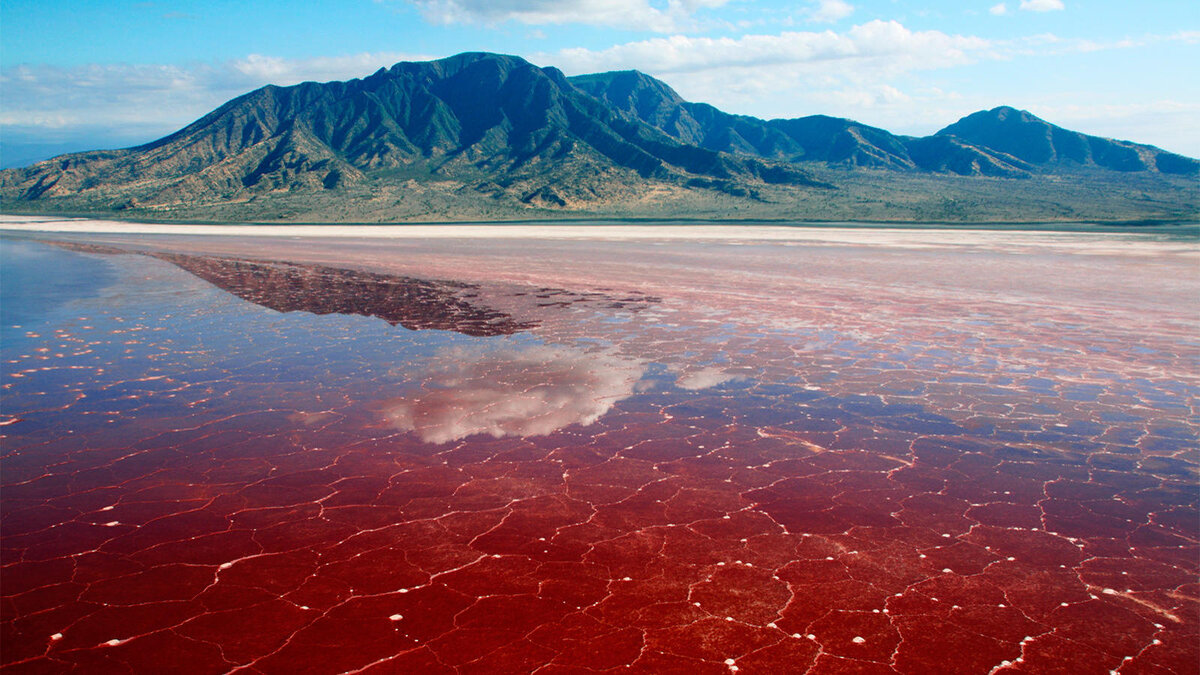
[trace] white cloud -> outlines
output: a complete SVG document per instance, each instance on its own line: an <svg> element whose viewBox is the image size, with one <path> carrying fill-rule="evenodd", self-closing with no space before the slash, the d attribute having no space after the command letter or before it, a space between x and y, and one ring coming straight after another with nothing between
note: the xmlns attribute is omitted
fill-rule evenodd
<svg viewBox="0 0 1200 675"><path fill-rule="evenodd" d="M581 24L649 30L659 32L671 32L689 25L693 15L700 10L722 6L730 0L668 0L664 6L655 6L648 0L409 0L420 9L427 20L441 24L470 23L493 25L510 21L536 25L559 24ZM836 3L841 0L823 0Z"/></svg>
<svg viewBox="0 0 1200 675"><path fill-rule="evenodd" d="M1025 11L1042 12L1064 10L1065 6L1062 0L1020 0L1019 9Z"/></svg>
<svg viewBox="0 0 1200 675"><path fill-rule="evenodd" d="M114 127L139 127L169 132L195 119L229 99L266 84L291 85L307 80L340 80L367 76L374 70L404 60L423 60L429 57L399 53L363 53L351 55L294 60L258 55L217 64L161 65L95 64L72 67L21 65L0 70L0 86L4 92L4 104L0 112L0 125L54 129L91 125Z"/></svg>
<svg viewBox="0 0 1200 675"><path fill-rule="evenodd" d="M1125 38L1118 40L1103 42L1082 38L1062 38L1050 33L1045 33L1008 41L1004 44L1006 53L1011 56L1051 56L1063 54L1083 53L1136 48L1171 42L1187 42L1186 34L1162 35L1145 35L1137 39Z"/></svg>
<svg viewBox="0 0 1200 675"><path fill-rule="evenodd" d="M1200 44L1200 31L1196 30L1182 30L1172 35L1171 38L1172 39L1184 42L1188 44Z"/></svg>
<svg viewBox="0 0 1200 675"><path fill-rule="evenodd" d="M643 365L608 354L584 352L565 348L540 345L531 347L494 349L458 348L445 350L435 357L435 365L425 375L426 386L417 393L380 404L386 419L398 428L416 433L425 442L444 443L480 433L496 437L545 435L572 424L590 425L611 409L615 403L633 394L634 386L644 373Z"/></svg>
<svg viewBox="0 0 1200 675"><path fill-rule="evenodd" d="M899 133L928 134L971 112L1007 103L1036 111L1050 108L1046 92L1000 98L983 86L980 93L929 86L941 83L916 73L963 67L976 62L1050 57L1054 55L1142 47L1169 42L1189 43L1200 37L1194 32L1141 36L1137 39L1101 43L1046 34L1002 41L931 31L913 31L896 22L873 21L842 31L785 32L774 35L747 35L737 38L667 36L617 45L603 50L574 49L535 55L535 62L561 67L570 74L632 68L662 78L688 100L709 103L725 111L768 118L824 114L848 117ZM1080 130L1162 145L1176 152L1200 156L1200 127L1188 122L1186 113L1167 111L1157 115L1150 109L1115 118L1111 128L1095 124L1080 125ZM1049 120L1069 127L1080 117L1077 113ZM1096 109L1116 114L1099 94L1095 96ZM1137 121L1154 118L1159 126Z"/></svg>
<svg viewBox="0 0 1200 675"><path fill-rule="evenodd" d="M356 54L328 57L316 57L304 59L291 59L253 54L241 59L229 62L227 66L242 74L248 81L285 85L290 85L305 81L319 81L342 80L365 77L381 67L389 67L400 61L415 61L428 60L430 56L401 52L366 52Z"/></svg>
<svg viewBox="0 0 1200 675"><path fill-rule="evenodd" d="M853 13L855 7L842 0L818 0L817 5L810 13L811 20L818 22L835 22L848 16Z"/></svg>
<svg viewBox="0 0 1200 675"><path fill-rule="evenodd" d="M835 90L814 93L812 101L828 104L831 108L842 110L849 108L853 109L876 108L914 102L914 97L909 95L890 85L880 84L851 87L847 87Z"/></svg>
<svg viewBox="0 0 1200 675"><path fill-rule="evenodd" d="M989 13L996 16L1001 16L1007 14L1008 10L1006 4L1000 3L989 8Z"/></svg>
<svg viewBox="0 0 1200 675"><path fill-rule="evenodd" d="M976 62L1139 47L1165 42L1188 42L1197 36L1187 32L1102 43L1043 34L1001 41L934 31L914 31L895 21L874 20L842 31L789 31L773 35L752 34L730 39L673 35L620 44L600 50L578 48L533 55L534 62L557 66L570 74L634 68L665 80L687 100L706 102L728 111L767 117L791 117L815 113L840 114L823 106L834 105L841 114L858 117L871 109L905 112L913 120L917 107L938 102L936 97L928 98L904 92L901 82L914 73L966 66ZM881 115L876 117L884 126L893 126Z"/></svg>
<svg viewBox="0 0 1200 675"><path fill-rule="evenodd" d="M895 21L872 21L841 31L786 32L775 35L748 35L738 38L669 36L618 45L604 50L573 49L535 56L537 62L558 66L570 74L632 68L663 78L687 100L706 102L726 111L765 117L795 117L819 113L852 117L890 128L896 119L904 119L936 99L907 93L899 81L912 72L950 68L997 57L1002 46L978 37L947 34L939 31L913 31Z"/></svg>
<svg viewBox="0 0 1200 675"><path fill-rule="evenodd" d="M539 60L557 65L572 74L635 67L650 73L690 73L720 69L740 68L758 71L764 68L829 67L838 64L855 69L867 68L895 72L926 68L939 68L971 62L975 54L990 47L991 43L983 38L951 35L937 31L912 31L897 22L876 20L850 28L847 32L786 32L775 35L748 35L737 38L692 37L677 35L622 44L601 51L578 48L536 56Z"/></svg>

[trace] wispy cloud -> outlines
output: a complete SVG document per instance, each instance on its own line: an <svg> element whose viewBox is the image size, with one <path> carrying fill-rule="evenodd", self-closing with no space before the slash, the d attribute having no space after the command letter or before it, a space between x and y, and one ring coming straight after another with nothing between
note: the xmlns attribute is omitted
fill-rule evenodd
<svg viewBox="0 0 1200 675"><path fill-rule="evenodd" d="M1200 102L1189 102L1167 99L1132 102L1079 102L1077 98L1071 101L1053 100L1031 109L1035 113L1066 127L1101 136L1143 143L1157 144L1169 150L1186 153L1188 148L1200 148L1200 129L1193 121L1200 118ZM1192 156L1200 155L1192 150Z"/></svg>
<svg viewBox="0 0 1200 675"><path fill-rule="evenodd" d="M95 64L72 67L40 65L20 65L0 70L0 85L4 92L4 104L0 112L0 126L39 127L50 129L102 124L112 127L130 127L175 128L196 118L231 98L266 84L291 85L307 80L340 80L369 75L373 70L403 60L425 60L427 56L399 53L362 53L351 55L294 60L258 55L217 64L163 65Z"/></svg>
<svg viewBox="0 0 1200 675"><path fill-rule="evenodd" d="M851 15L854 11L854 7L848 3L841 0L817 0L816 5L809 13L809 17L812 21L833 23Z"/></svg>
<svg viewBox="0 0 1200 675"><path fill-rule="evenodd" d="M998 16L1006 15L1008 12L1007 4L1003 3L999 3L989 8L989 13L993 15Z"/></svg>
<svg viewBox="0 0 1200 675"><path fill-rule="evenodd" d="M648 0L410 0L430 22L445 24L463 23L493 25L511 21L533 25L580 24L662 32L674 32L693 25L693 17L699 11L723 6L730 0L669 0L664 7L656 7ZM823 3L845 4L838 0L823 0Z"/></svg>
<svg viewBox="0 0 1200 675"><path fill-rule="evenodd" d="M252 54L242 59L231 61L226 65L250 80L281 85L293 84L308 80L322 81L351 79L368 75L380 67L388 67L400 61L419 61L433 58L427 55L402 52L366 52L348 55L299 59L287 59L279 57Z"/></svg>
<svg viewBox="0 0 1200 675"><path fill-rule="evenodd" d="M1020 0L1019 10L1038 12L1057 11L1064 10L1065 6L1062 0Z"/></svg>

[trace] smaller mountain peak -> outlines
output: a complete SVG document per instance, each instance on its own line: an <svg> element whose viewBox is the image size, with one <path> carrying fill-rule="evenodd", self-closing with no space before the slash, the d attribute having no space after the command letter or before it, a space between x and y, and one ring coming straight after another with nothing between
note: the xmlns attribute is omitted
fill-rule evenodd
<svg viewBox="0 0 1200 675"><path fill-rule="evenodd" d="M415 72L427 71L431 69L444 75L448 75L460 72L474 65L482 63L494 63L505 71L521 67L534 67L529 62L518 56L486 52L464 52L444 58L430 61L404 61L394 64L387 72L393 75L397 75L407 72Z"/></svg>
<svg viewBox="0 0 1200 675"><path fill-rule="evenodd" d="M983 110L972 113L961 118L957 121L937 132L936 135L954 135L966 138L979 133L999 133L1001 129L1011 129L1015 127L1046 128L1053 126L1046 121L1027 111L1008 106L999 106L988 110Z"/></svg>
<svg viewBox="0 0 1200 675"><path fill-rule="evenodd" d="M970 121L975 122L992 122L1048 124L1045 120L1025 110L1018 109L1012 106L1002 105L989 110L979 111L966 116L959 120L959 123Z"/></svg>
<svg viewBox="0 0 1200 675"><path fill-rule="evenodd" d="M639 83L646 84L667 86L661 81L635 69L630 70L610 71L607 73L602 73L599 75L610 75L615 80L635 81Z"/></svg>
<svg viewBox="0 0 1200 675"><path fill-rule="evenodd" d="M469 64L484 61L497 61L506 62L512 64L519 64L528 65L528 61L519 56L488 52L463 52L458 54L433 61L437 63L449 65L462 64Z"/></svg>
<svg viewBox="0 0 1200 675"><path fill-rule="evenodd" d="M613 102L638 98L643 98L648 95L656 99L659 104L664 103L675 105L683 103L684 99L672 88L664 82L637 70L623 70L575 76L569 78L571 83L592 95Z"/></svg>

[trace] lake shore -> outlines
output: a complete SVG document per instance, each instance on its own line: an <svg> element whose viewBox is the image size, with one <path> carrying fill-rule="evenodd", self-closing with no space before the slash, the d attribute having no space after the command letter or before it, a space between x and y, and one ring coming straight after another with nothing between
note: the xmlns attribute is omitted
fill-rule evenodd
<svg viewBox="0 0 1200 675"><path fill-rule="evenodd" d="M1200 222L1119 228L1097 224L1005 224L949 226L937 223L903 225L876 223L834 222L812 223L680 221L534 221L495 223L396 224L279 224L154 223L100 219L0 215L0 232L114 235L238 236L243 237L343 239L449 239L650 241L773 242L783 244L822 245L864 245L906 248L984 247L988 248L1041 247L1085 253L1136 255L1167 253L1200 255Z"/></svg>

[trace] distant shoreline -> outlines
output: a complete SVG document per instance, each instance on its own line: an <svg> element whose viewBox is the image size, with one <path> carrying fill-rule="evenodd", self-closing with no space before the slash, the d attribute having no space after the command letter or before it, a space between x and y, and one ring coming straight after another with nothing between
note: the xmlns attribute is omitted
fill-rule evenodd
<svg viewBox="0 0 1200 675"><path fill-rule="evenodd" d="M567 247L578 242L604 242L624 245L799 246L904 250L1071 254L1130 257L1181 256L1200 259L1200 223L1119 230L1102 226L1076 230L965 226L960 227L863 225L852 223L805 224L757 222L698 222L658 221L637 223L624 221L564 222L340 225L139 223L96 219L55 219L0 215L0 236L15 238L84 239L115 244L138 243L135 239L163 237L186 240L240 239L279 242L277 249L295 241L317 242L388 241L441 241L452 247L456 241L553 242Z"/></svg>
<svg viewBox="0 0 1200 675"><path fill-rule="evenodd" d="M0 232L9 229L11 224L55 223L104 223L105 228L96 232L115 233L110 227L114 225L142 226L146 225L173 229L173 232L128 231L143 234L184 234L183 228L236 228L246 235L245 228L339 228L482 228L653 227L765 227L770 228L892 230L1119 233L1170 234L1200 239L1200 220L1166 219L1146 219L1119 221L1080 220L1076 221L1001 221L979 222L943 221L847 221L750 218L746 219L573 217L493 220L465 220L355 223L315 221L307 222L244 222L105 217L94 214L38 214L0 212ZM22 226L17 230L80 232L81 228L45 229ZM314 231L308 236L344 236L331 233L323 235ZM227 232L210 234L240 234L232 229ZM266 237L270 233L256 233Z"/></svg>

